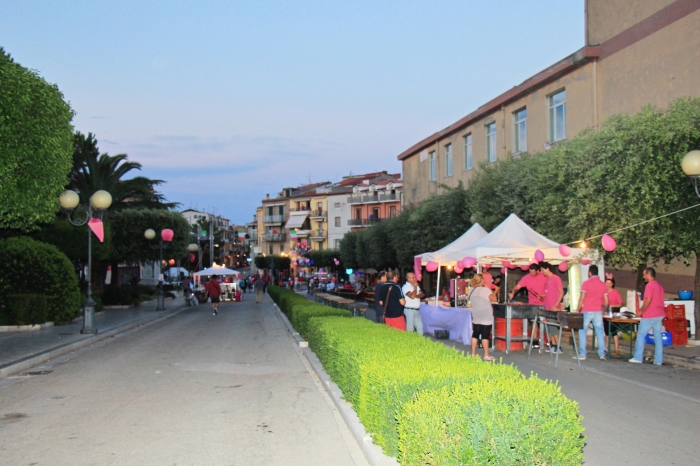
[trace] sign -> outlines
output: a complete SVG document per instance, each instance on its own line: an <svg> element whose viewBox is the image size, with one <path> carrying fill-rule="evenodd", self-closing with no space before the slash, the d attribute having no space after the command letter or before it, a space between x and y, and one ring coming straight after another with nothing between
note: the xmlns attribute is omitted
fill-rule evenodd
<svg viewBox="0 0 700 466"><path fill-rule="evenodd" d="M207 230L200 230L200 235L202 236L206 236L207 234Z"/></svg>

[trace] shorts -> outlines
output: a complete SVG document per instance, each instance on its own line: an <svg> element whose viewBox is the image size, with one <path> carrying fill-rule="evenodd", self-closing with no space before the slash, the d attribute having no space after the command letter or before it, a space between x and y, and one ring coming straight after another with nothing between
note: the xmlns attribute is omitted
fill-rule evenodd
<svg viewBox="0 0 700 466"><path fill-rule="evenodd" d="M392 327L398 330L402 331L406 331L406 324L404 316L400 316L402 317L391 318L389 317L385 317L385 324L390 327Z"/></svg>
<svg viewBox="0 0 700 466"><path fill-rule="evenodd" d="M490 339L491 330L493 325L485 325L472 323L472 338L475 339L487 340Z"/></svg>
<svg viewBox="0 0 700 466"><path fill-rule="evenodd" d="M215 304L220 302L220 297L216 296L218 297L210 297L211 301L211 303Z"/></svg>

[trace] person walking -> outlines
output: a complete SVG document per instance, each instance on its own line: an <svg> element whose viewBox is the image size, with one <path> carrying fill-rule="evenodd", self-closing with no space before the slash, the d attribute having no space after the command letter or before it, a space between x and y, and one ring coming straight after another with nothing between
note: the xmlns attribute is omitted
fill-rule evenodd
<svg viewBox="0 0 700 466"><path fill-rule="evenodd" d="M387 283L382 288L382 304L384 312L384 320L387 325L401 331L406 331L406 324L404 314L404 307L406 303L400 285L398 287L399 275L392 271L386 273Z"/></svg>
<svg viewBox="0 0 700 466"><path fill-rule="evenodd" d="M242 279L239 282L239 286L241 290L241 293L247 293L247 283L245 279L244 278L240 278Z"/></svg>
<svg viewBox="0 0 700 466"><path fill-rule="evenodd" d="M255 292L255 299L256 304L262 302L262 299L265 287L265 283L263 279L261 277L257 277L254 283L253 288Z"/></svg>
<svg viewBox="0 0 700 466"><path fill-rule="evenodd" d="M220 301L221 289L218 279L218 275L212 275L211 279L204 284L205 288L209 296L211 301L212 311L213 315L217 315Z"/></svg>
<svg viewBox="0 0 700 466"><path fill-rule="evenodd" d="M402 292L405 298L406 303L404 309L404 313L406 320L406 328L408 332L416 331L419 335L423 336L423 324L419 310L422 298L425 296L419 286L415 274L409 271L406 276L406 282L402 288Z"/></svg>
<svg viewBox="0 0 700 466"><path fill-rule="evenodd" d="M587 352L587 328L592 321L598 344L598 355L601 360L606 360L605 341L603 326L603 308L608 306L608 297L606 285L602 282L598 276L598 267L595 265L590 265L588 272L589 279L584 282L581 287L581 297L579 301L577 312L582 312L584 316L583 322L583 326L579 331L579 354L578 359L585 360Z"/></svg>
<svg viewBox="0 0 700 466"><path fill-rule="evenodd" d="M387 280L386 276L386 272L380 271L378 275L378 281L375 287L374 296L375 315L375 319L376 323L384 323L384 308L383 303L381 299L382 295L382 290Z"/></svg>
<svg viewBox="0 0 700 466"><path fill-rule="evenodd" d="M471 303L472 323L471 356L477 356L477 346L480 339L484 352L483 360L488 361L493 361L497 358L490 356L489 351L490 336L494 320L493 313L492 303L497 301L495 295L491 289L486 286L483 275L478 273L470 280L471 291L468 298Z"/></svg>
<svg viewBox="0 0 700 466"><path fill-rule="evenodd" d="M654 341L655 348L653 364L658 365L662 365L663 361L663 345L661 328L663 320L665 316L664 290L660 283L655 279L655 269L651 268L646 268L643 273L643 277L646 283L643 304L639 312L641 319L636 337L634 357L628 360L631 363L642 363L645 343L645 338L650 329L653 329Z"/></svg>

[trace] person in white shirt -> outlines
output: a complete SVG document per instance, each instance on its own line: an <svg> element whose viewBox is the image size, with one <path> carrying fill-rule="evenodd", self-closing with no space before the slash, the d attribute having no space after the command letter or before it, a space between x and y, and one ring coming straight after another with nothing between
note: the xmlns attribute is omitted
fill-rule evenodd
<svg viewBox="0 0 700 466"><path fill-rule="evenodd" d="M404 313L406 320L406 330L409 332L416 331L419 335L423 336L423 323L419 311L421 300L424 296L424 294L418 284L415 274L411 272L408 272L406 278L407 282L403 285L402 290L406 302L404 308Z"/></svg>
<svg viewBox="0 0 700 466"><path fill-rule="evenodd" d="M327 292L328 291L333 291L335 288L335 283L333 281L329 281L326 287Z"/></svg>

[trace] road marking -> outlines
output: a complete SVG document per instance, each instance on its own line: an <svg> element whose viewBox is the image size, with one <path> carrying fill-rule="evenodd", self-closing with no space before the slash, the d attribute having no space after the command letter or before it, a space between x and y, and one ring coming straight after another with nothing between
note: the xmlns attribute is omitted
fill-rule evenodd
<svg viewBox="0 0 700 466"><path fill-rule="evenodd" d="M582 367L581 369L601 375L612 378L616 380L629 383L637 386L655 391L661 393L673 396L689 401L700 404L700 399L692 397L668 390L660 388L647 384L622 377L610 374L606 372L591 368L587 367Z"/></svg>

